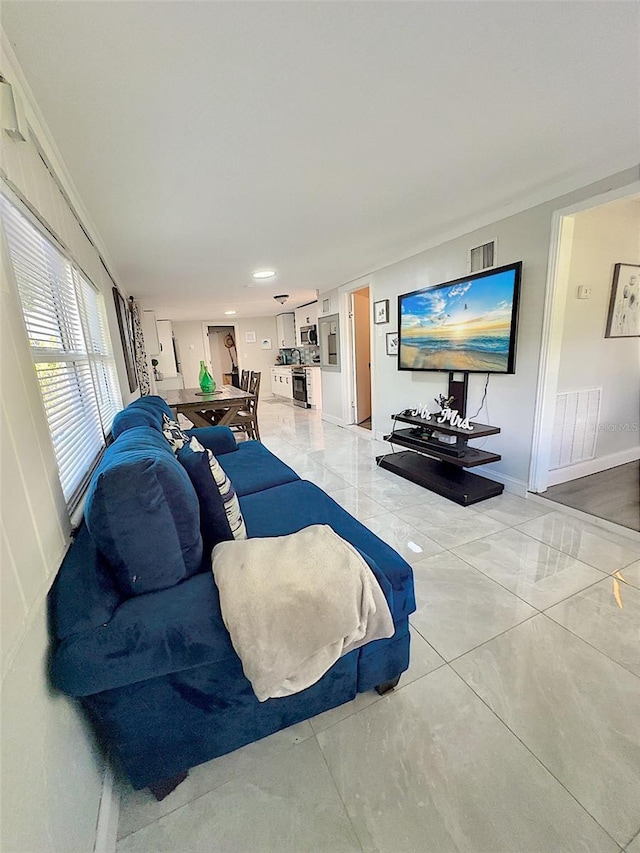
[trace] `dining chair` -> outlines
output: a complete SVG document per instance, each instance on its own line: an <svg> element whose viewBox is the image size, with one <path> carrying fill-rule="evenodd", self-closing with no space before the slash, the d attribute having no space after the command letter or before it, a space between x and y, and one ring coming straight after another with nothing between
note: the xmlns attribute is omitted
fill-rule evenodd
<svg viewBox="0 0 640 853"><path fill-rule="evenodd" d="M240 389L244 391L248 391L250 376L250 371L243 369L241 373L240 385Z"/></svg>
<svg viewBox="0 0 640 853"><path fill-rule="evenodd" d="M246 409L239 410L232 421L228 425L232 430L246 433L247 438L260 441L260 437L257 414L260 384L261 382L261 372L257 372L251 371L247 391L253 395L247 402Z"/></svg>

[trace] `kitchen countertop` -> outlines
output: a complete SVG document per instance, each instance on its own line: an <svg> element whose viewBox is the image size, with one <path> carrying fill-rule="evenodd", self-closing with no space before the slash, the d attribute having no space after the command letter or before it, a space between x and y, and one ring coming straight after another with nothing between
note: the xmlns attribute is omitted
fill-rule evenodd
<svg viewBox="0 0 640 853"><path fill-rule="evenodd" d="M300 368L298 367L307 368L319 368L322 366L319 364L275 364L271 367L288 369L291 368Z"/></svg>

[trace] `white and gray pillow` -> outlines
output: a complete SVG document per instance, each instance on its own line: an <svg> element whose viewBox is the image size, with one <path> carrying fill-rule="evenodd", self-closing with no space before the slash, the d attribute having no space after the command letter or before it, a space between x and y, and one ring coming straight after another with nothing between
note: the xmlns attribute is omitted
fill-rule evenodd
<svg viewBox="0 0 640 853"><path fill-rule="evenodd" d="M205 449L195 437L189 438L185 436L190 450L197 453L202 452L207 454L209 468L213 479L222 499L226 516L233 538L237 540L247 539L247 531L237 495L230 479L219 463L211 450Z"/></svg>
<svg viewBox="0 0 640 853"><path fill-rule="evenodd" d="M172 419L164 412L162 418L163 423L162 430L164 436L167 440L176 454L185 444L189 444L190 438L181 428L177 421Z"/></svg>

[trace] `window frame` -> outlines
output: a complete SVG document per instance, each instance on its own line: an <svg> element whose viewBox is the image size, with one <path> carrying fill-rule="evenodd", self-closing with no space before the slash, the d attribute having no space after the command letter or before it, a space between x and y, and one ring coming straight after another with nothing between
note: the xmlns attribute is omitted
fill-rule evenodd
<svg viewBox="0 0 640 853"><path fill-rule="evenodd" d="M42 307L44 333L50 336L57 326L58 337L53 346L34 346L34 311L29 315L23 298L29 288L26 274L22 280L13 257L22 247L14 247L3 215L0 211L0 229L7 270L12 279L37 385L57 467L58 476L69 516L73 517L82 501L90 479L112 439L111 426L115 415L123 407L122 392L109 323L106 296L51 230L3 180L0 184L0 204L7 203L10 217L14 210L36 234L24 234L35 241L43 253L42 266L37 267L33 292L37 300L40 283L37 276L44 274L51 284L51 301ZM81 449L86 450L79 466L68 462L74 448L73 436L82 435ZM91 434L87 439L75 418L85 418L90 417ZM37 365L52 365L48 377L52 391L47 400L47 386L43 378L47 368L39 370ZM52 425L61 413L61 438L56 438ZM21 258L30 258L29 249L22 249ZM57 274L63 271L67 280L63 283Z"/></svg>

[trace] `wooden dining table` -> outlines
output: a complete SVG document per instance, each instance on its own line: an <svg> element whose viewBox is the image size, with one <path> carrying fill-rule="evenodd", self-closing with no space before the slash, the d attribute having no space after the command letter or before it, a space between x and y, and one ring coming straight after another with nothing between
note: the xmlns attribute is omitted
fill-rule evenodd
<svg viewBox="0 0 640 853"><path fill-rule="evenodd" d="M197 388L167 390L162 394L163 398L176 414L182 413L197 427L207 427L213 425L227 425L233 421L237 412L242 409L246 409L248 401L255 399L255 395L231 385L224 385L219 387L211 394L204 394Z"/></svg>

